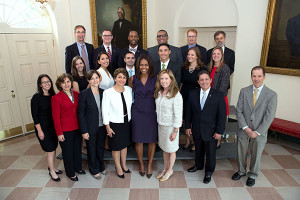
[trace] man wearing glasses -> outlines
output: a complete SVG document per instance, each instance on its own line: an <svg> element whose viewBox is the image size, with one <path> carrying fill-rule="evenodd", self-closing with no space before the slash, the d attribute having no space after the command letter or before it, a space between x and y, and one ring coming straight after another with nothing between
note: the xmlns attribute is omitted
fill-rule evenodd
<svg viewBox="0 0 300 200"><path fill-rule="evenodd" d="M70 74L71 72L71 66L72 60L74 57L78 55L82 57L85 63L86 67L86 71L87 73L90 69L94 69L94 67L92 61L92 56L94 49L93 45L85 42L84 40L86 31L85 27L81 25L77 25L74 29L74 34L76 38L76 42L73 44L66 47L65 52L65 65L66 73Z"/></svg>
<svg viewBox="0 0 300 200"><path fill-rule="evenodd" d="M160 58L158 52L158 47L160 44L167 43L168 45L168 33L164 30L159 30L157 34L157 39L158 45L157 45L153 47L148 48L148 52L151 57L153 61L153 63L159 62L160 60ZM176 63L180 65L178 66L182 66L183 62L182 56L180 48L170 45L169 44L171 52L170 57L171 60Z"/></svg>
<svg viewBox="0 0 300 200"><path fill-rule="evenodd" d="M200 49L201 56L202 58L201 59L204 64L207 65L209 61L207 59L206 51L208 51L204 47L197 44L197 30L193 29L189 29L187 32L187 39L188 45L182 46L181 49L183 60L183 62L185 62L188 50L192 47L198 47L199 51Z"/></svg>
<svg viewBox="0 0 300 200"><path fill-rule="evenodd" d="M97 65L97 56L98 56L100 52L105 52L108 54L111 66L112 66L113 71L119 67L118 64L119 55L120 49L116 47L111 44L113 37L112 32L109 30L105 30L102 32L102 36L103 44L94 50L93 55L93 60L95 68Z"/></svg>

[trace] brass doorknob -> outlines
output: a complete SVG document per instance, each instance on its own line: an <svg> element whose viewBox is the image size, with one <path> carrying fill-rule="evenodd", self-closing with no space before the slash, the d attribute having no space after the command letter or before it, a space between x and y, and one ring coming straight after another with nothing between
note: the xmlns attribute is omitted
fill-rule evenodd
<svg viewBox="0 0 300 200"><path fill-rule="evenodd" d="M11 94L11 97L14 98L15 98L15 94Z"/></svg>

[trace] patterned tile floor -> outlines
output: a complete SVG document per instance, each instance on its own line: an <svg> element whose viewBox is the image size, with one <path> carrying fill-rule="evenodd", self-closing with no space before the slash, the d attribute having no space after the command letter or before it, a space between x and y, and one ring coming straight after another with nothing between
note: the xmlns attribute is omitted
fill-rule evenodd
<svg viewBox="0 0 300 200"><path fill-rule="evenodd" d="M106 162L108 173L99 180L94 179L88 172L86 175L79 175L79 182L71 182L64 174L60 176L62 180L58 183L51 180L48 174L46 160L46 155L41 149L34 135L33 134L22 137L0 143L0 199L38 199L45 200L49 199L53 200L68 199L72 200L79 199L124 200L128 199L133 200L150 200L154 199L173 200L202 200L218 199L231 200L239 199L246 200L251 199L258 200L279 199L298 200L300 195L300 146L271 138L266 145L261 161L261 172L254 187L250 188L245 186L246 176L238 181L232 181L231 177L237 168L234 159L217 160L217 165L212 181L208 184L203 184L202 179L203 181L204 171L198 171L194 173L189 173L185 170L194 164L192 160L177 160L174 167L174 175L166 182L160 183L155 177L163 166L163 161L155 161L153 168L153 176L149 179L145 177L141 177L138 172L138 163L135 161L128 161L128 167L132 170L132 174L126 174L126 179L119 179L114 171L114 165L112 161ZM60 169L64 169L62 161L56 159L56 165ZM84 170L87 170L87 162L83 161ZM58 147L57 153L61 153Z"/></svg>

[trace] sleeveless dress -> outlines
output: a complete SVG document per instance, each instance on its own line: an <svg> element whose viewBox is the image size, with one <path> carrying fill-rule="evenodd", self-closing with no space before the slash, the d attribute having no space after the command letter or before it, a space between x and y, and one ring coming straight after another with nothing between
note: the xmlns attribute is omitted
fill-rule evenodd
<svg viewBox="0 0 300 200"><path fill-rule="evenodd" d="M156 77L152 78L148 78L145 85L135 76L133 76L133 87L135 98L134 102L132 106L132 117L131 121L132 125L132 138L133 142L142 143L152 143L157 141L158 135L158 128L155 101L154 96L153 98L155 87Z"/></svg>

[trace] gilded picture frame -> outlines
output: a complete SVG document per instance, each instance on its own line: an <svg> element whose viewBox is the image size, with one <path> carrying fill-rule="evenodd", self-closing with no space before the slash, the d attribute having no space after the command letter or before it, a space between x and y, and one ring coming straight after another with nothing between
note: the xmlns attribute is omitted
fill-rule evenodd
<svg viewBox="0 0 300 200"><path fill-rule="evenodd" d="M92 36L92 40L94 48L97 48L99 45L99 39L97 23L96 3L96 0L90 0L90 12L91 18ZM140 0L142 9L141 10L142 21L141 25L142 25L141 31L142 30L140 34L139 32L140 37L142 37L142 45L143 49L147 49L147 11L146 0ZM113 11L112 14L116 15L116 11ZM108 2L109 4L109 1Z"/></svg>
<svg viewBox="0 0 300 200"><path fill-rule="evenodd" d="M288 48L287 45L288 42L287 39L283 40L283 39L279 40L274 37L275 34L280 35L275 31L278 31L279 21L282 23L287 23L287 16L283 20L281 15L283 11L281 10L286 9L288 2L287 0L269 0L266 18L264 34L261 56L260 65L264 67L267 73L281 74L285 75L300 76L300 70L300 65L298 65L299 59L298 55L297 58L296 64L299 68L297 67L289 67L288 63L292 60L286 60L286 61L282 59L282 62L278 62L280 66L273 66L276 64L269 64L272 63L277 63L272 61L272 58L281 54L272 53L274 48L276 52L276 45L282 48L281 51L285 48ZM290 55L287 59L291 59L291 52ZM281 30L281 32L285 32L287 30ZM284 8L280 8L284 4ZM285 50L290 51L289 48ZM269 49L271 44L271 50ZM283 33L280 34L283 35Z"/></svg>

